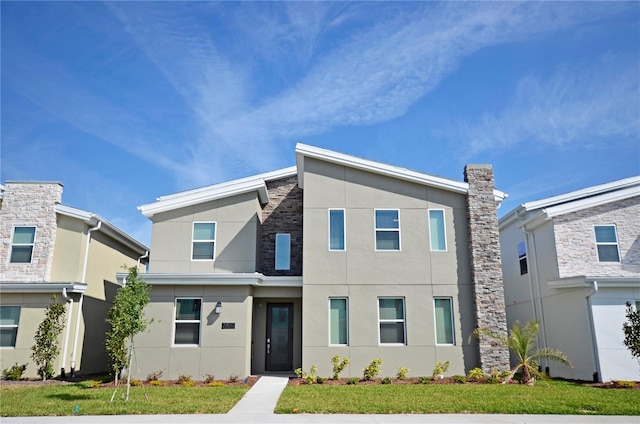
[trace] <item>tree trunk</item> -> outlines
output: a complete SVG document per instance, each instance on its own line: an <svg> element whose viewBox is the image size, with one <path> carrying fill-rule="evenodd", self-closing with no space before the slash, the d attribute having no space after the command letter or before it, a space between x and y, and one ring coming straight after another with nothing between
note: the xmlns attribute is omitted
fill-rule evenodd
<svg viewBox="0 0 640 424"><path fill-rule="evenodd" d="M129 396L131 384L130 385L131 378L131 374L132 348L132 340L130 343L129 351L127 380L126 391L125 401L129 401Z"/></svg>

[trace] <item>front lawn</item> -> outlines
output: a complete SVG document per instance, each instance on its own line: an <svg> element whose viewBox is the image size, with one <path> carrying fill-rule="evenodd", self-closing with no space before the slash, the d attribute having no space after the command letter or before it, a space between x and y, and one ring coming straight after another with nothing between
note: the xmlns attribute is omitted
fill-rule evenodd
<svg viewBox="0 0 640 424"><path fill-rule="evenodd" d="M416 413L424 414L451 413L524 414L621 415L640 415L640 390L626 389L601 389L564 381L553 381L549 383L538 383L534 388L516 384L459 384L365 385L303 385L286 387L276 407L276 413L316 413L385 414Z"/></svg>
<svg viewBox="0 0 640 424"><path fill-rule="evenodd" d="M248 385L215 387L182 387L178 386L162 387L131 387L130 400L126 403L122 398L125 388L119 388L112 403L109 403L115 388L91 388L88 382L72 384L22 385L0 385L0 416L55 416L74 415L74 409L78 406L77 415L163 414L216 414L228 412L242 397L250 389Z"/></svg>

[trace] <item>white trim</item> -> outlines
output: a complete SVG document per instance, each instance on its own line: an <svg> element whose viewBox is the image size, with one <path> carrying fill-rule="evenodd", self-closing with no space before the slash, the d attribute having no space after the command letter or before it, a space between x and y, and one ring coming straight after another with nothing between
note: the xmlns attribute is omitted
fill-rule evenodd
<svg viewBox="0 0 640 424"><path fill-rule="evenodd" d="M215 261L216 257L216 239L218 228L216 221L193 221L192 224L191 252L191 261L200 262L211 262ZM194 259L193 254L193 248L195 242L204 243L213 243L213 257L209 259ZM214 224L214 232L212 240L194 240L195 232L195 224Z"/></svg>
<svg viewBox="0 0 640 424"><path fill-rule="evenodd" d="M43 293L62 292L63 288L66 288L68 293L85 293L88 285L84 283L32 283L10 282L4 281L6 282L0 282L0 293Z"/></svg>
<svg viewBox="0 0 640 424"><path fill-rule="evenodd" d="M10 249L8 257L9 264L16 265L27 265L32 263L33 259L34 250L35 250L37 230L39 228L35 225L15 225L12 230L11 243ZM31 246L30 262L12 262L11 259L13 251L14 246L23 247ZM15 232L16 228L33 228L33 243L15 243Z"/></svg>
<svg viewBox="0 0 640 424"><path fill-rule="evenodd" d="M453 296L434 296L433 299L434 323L435 346L456 346L456 338L455 325L454 318L455 316L453 308ZM435 303L437 299L442 300L449 300L450 306L450 318L453 343L438 343L438 329L437 324L436 305Z"/></svg>
<svg viewBox="0 0 640 424"><path fill-rule="evenodd" d="M333 347L345 346L349 346L349 298L346 296L330 296L328 300L329 307L328 322L328 334L329 338L328 342L328 346ZM344 344L339 343L335 344L331 343L331 300L345 300L346 320L346 338L347 342Z"/></svg>
<svg viewBox="0 0 640 424"><path fill-rule="evenodd" d="M447 225L446 212L444 208L437 208L431 209L431 207L428 211L429 245L431 252L448 252L447 233L447 228L446 230ZM443 224L444 236L444 242L445 246L443 250L433 249L431 242L432 231L431 224L431 211L442 211Z"/></svg>
<svg viewBox="0 0 640 424"><path fill-rule="evenodd" d="M174 298L173 321L171 347L200 347L202 344L202 314L204 306L203 297L198 297L180 296ZM175 344L176 328L176 323L181 323L192 324L199 323L198 338L198 344ZM179 299L196 300L200 300L200 309L199 314L200 316L198 320L177 320L177 304Z"/></svg>
<svg viewBox="0 0 640 424"><path fill-rule="evenodd" d="M17 324L13 325L4 325L0 323L0 329L7 328L15 328L16 330L16 337L15 344L12 346L0 346L0 349L4 350L5 349L16 349L18 330L19 328L22 309L22 305L14 305L8 304L6 305L2 304L4 305L0 305L0 308L5 307L15 307L19 308L19 310Z"/></svg>
<svg viewBox="0 0 640 424"><path fill-rule="evenodd" d="M298 276L266 276L260 273L228 273L206 274L182 274L147 273L139 275L144 281L153 286L184 286L195 285L218 286L244 286L267 287L303 287L302 277ZM124 273L117 273L116 277L119 284L124 285L124 281L128 274Z"/></svg>
<svg viewBox="0 0 640 424"><path fill-rule="evenodd" d="M374 208L374 215L373 219L374 223L374 251L379 252L402 252L401 235L401 224L400 209L388 208ZM377 231L386 232L398 232L398 249L378 249L377 242ZM376 213L378 211L397 211L397 216L398 228L377 228Z"/></svg>
<svg viewBox="0 0 640 424"><path fill-rule="evenodd" d="M406 312L406 301L404 296L378 296L376 299L377 316L378 320L377 326L378 334L378 346L408 346L407 339ZM402 321L403 327L403 333L404 343L381 343L380 325L383 323L398 323ZM380 299L402 299L403 319L388 319L382 320L380 317Z"/></svg>
<svg viewBox="0 0 640 424"><path fill-rule="evenodd" d="M619 246L619 241L617 233L617 228L615 224L593 224L593 231L595 243L596 251L596 256L599 263L605 263L609 262L616 263L621 263L621 256ZM617 261L602 261L600 258L598 246L608 246L615 245L616 247L618 259ZM613 227L616 241L614 242L598 242L597 238L596 227Z"/></svg>
<svg viewBox="0 0 640 424"><path fill-rule="evenodd" d="M328 224L327 228L328 238L328 251L333 252L343 252L347 250L346 243L346 208L328 208ZM331 249L331 211L343 211L343 220L342 224L343 228L343 249Z"/></svg>
<svg viewBox="0 0 640 424"><path fill-rule="evenodd" d="M595 284L600 288L635 288L640 289L640 277L608 277L586 276L572 276L574 277L561 278L557 280L552 280L548 282L548 286L552 288L558 289L587 287L592 288Z"/></svg>

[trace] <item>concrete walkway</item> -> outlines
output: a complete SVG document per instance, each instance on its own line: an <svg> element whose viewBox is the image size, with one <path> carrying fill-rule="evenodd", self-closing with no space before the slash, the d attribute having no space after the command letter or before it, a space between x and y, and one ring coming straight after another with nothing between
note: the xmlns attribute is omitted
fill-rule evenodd
<svg viewBox="0 0 640 424"><path fill-rule="evenodd" d="M262 376L233 408L228 413L228 415L242 415L246 414L261 415L273 414L274 409L282 392L288 383L288 378L284 377Z"/></svg>

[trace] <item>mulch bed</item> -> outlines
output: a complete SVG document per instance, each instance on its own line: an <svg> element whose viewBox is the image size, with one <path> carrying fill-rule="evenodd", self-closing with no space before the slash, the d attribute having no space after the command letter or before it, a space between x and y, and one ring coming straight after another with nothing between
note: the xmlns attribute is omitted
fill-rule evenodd
<svg viewBox="0 0 640 424"><path fill-rule="evenodd" d="M26 379L15 381L0 379L0 385L56 385L73 384L84 381L99 381L103 376L85 376L83 377L68 378L64 380L60 379L53 379L44 381L40 379ZM251 376L244 379L230 380L214 380L217 382L222 382L224 386L241 386L246 385L252 387L260 377ZM161 380L159 386L163 387L176 386L183 386L183 382L179 380ZM209 387L210 383L203 380L193 380L193 387ZM105 388L115 388L115 381L101 383L96 387ZM148 381L141 381L142 385L146 387L154 385ZM118 385L123 386L126 384L126 380L120 380ZM134 387L137 383L132 384Z"/></svg>

